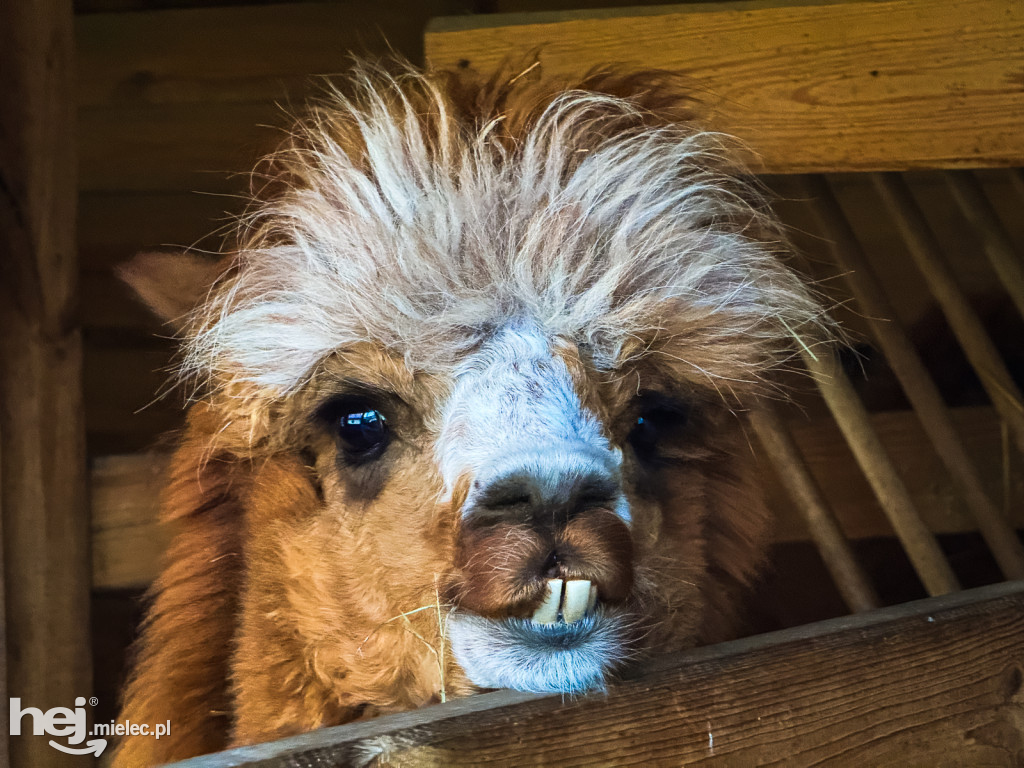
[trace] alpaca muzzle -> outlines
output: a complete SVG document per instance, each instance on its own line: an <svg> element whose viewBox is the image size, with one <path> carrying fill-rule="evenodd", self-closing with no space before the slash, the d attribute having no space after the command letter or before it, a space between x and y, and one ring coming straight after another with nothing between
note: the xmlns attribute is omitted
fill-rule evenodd
<svg viewBox="0 0 1024 768"><path fill-rule="evenodd" d="M573 451L563 448L546 455L532 451L513 471L504 471L487 480L477 480L465 503L455 565L460 576L453 596L461 608L489 618L526 617L539 624L574 623L595 612L599 606L626 602L633 584L633 550L631 534L622 514L626 503L615 477L590 450Z"/></svg>

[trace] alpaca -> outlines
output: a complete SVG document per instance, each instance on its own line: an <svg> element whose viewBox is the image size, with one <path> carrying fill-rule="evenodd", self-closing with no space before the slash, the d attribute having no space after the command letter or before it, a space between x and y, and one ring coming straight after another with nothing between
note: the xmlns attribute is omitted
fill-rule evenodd
<svg viewBox="0 0 1024 768"><path fill-rule="evenodd" d="M780 227L725 138L693 127L690 101L669 74L593 74L571 83L506 72L485 82L469 76L360 64L346 87L315 106L258 175L266 180L231 249L217 264L194 255L145 254L124 270L129 283L183 336L181 375L195 391L162 504L162 518L177 532L152 596L121 718L174 724L169 739L127 738L115 763L133 768L285 736L497 688L575 693L602 687L629 662L735 636L741 596L763 559L768 521L744 427L747 413L775 391L773 376L800 345L826 339L828 325L813 294L783 262L789 251Z"/></svg>

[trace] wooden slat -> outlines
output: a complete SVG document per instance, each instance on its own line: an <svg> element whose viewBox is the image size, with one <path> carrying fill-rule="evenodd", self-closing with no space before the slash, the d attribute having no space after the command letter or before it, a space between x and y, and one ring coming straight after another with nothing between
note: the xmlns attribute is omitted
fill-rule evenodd
<svg viewBox="0 0 1024 768"><path fill-rule="evenodd" d="M944 594L959 590L957 579L937 542L925 523L891 456L885 448L872 426L869 415L831 349L816 357L808 348L803 355L804 364L817 383L820 391L876 495L907 555L930 595Z"/></svg>
<svg viewBox="0 0 1024 768"><path fill-rule="evenodd" d="M161 542L166 538L155 523L157 496L164 456L154 454L147 456L111 456L96 460L92 477L93 561L96 588L144 587L155 577L159 563L152 549L139 550L136 541ZM891 536L893 532L834 423L811 423L797 419L787 425L828 505L834 510L844 533L851 538ZM928 439L912 413L888 413L873 415L871 424L900 468L901 474L929 528L939 534L974 530L974 525L940 460L925 448ZM953 411L957 431L969 451L985 471L983 479L990 492L1001 491L1003 460L998 419L988 408L966 408ZM763 482L770 504L778 517L774 539L781 542L809 540L808 529L767 462L763 468ZM1012 476L1010 504L1013 526L1024 529L1024 479L1016 472Z"/></svg>
<svg viewBox="0 0 1024 768"><path fill-rule="evenodd" d="M943 460L947 471L960 490L1001 570L1008 579L1024 579L1024 548L992 500L986 494L969 455L960 441L942 397L906 333L897 319L895 309L888 301L861 248L854 232L827 183L819 177L807 177L805 190L826 237L833 242L834 256L857 300L858 307L869 320L873 336L885 355L919 417L932 445Z"/></svg>
<svg viewBox="0 0 1024 768"><path fill-rule="evenodd" d="M0 499L3 521L7 694L41 710L74 706L75 698L90 692L88 516L81 378L81 338L76 315L77 260L75 256L76 160L74 140L72 7L66 0L40 0L30 3L0 3L0 254L0 459L3 463ZM25 736L9 741L11 765L44 767L81 765L80 758L55 750L41 737Z"/></svg>
<svg viewBox="0 0 1024 768"><path fill-rule="evenodd" d="M848 607L855 613L879 607L880 602L870 580L858 563L847 540L843 534L834 513L824 500L820 487L814 482L809 469L787 427L772 409L766 408L751 414L750 423L781 485L785 488L793 503L792 508L799 513L819 551L826 567Z"/></svg>
<svg viewBox="0 0 1024 768"><path fill-rule="evenodd" d="M739 2L611 11L529 14L434 20L427 31L426 58L433 66L493 71L505 57L536 51L545 72L578 74L607 63L685 71L708 108L711 127L739 136L759 154L767 171L782 173L824 171L998 166L1024 163L1024 88L1024 6L1017 0L979 0L952 5L942 0L795 2Z"/></svg>
<svg viewBox="0 0 1024 768"><path fill-rule="evenodd" d="M906 241L909 252L942 309L954 333L995 407L1008 426L1018 449L1024 454L1024 396L1006 366L983 324L967 298L943 253L939 241L905 181L896 174L878 174L871 177Z"/></svg>
<svg viewBox="0 0 1024 768"><path fill-rule="evenodd" d="M950 172L946 177L955 198L970 223L980 234L986 255L999 276L1004 288L1013 301L1019 313L1024 317L1024 264L1015 249L1009 234L1000 221L994 207L986 196L981 185L972 173L966 172Z"/></svg>
<svg viewBox="0 0 1024 768"><path fill-rule="evenodd" d="M612 686L608 693L571 698L500 691L423 709L184 761L177 768L279 768L318 765L350 765L363 756L391 747L384 764L427 766L530 765L586 766L601 765L672 766L797 765L946 766L1019 764L1024 715L1021 660L1024 655L1024 582L1013 582L686 652L658 662L634 679Z"/></svg>

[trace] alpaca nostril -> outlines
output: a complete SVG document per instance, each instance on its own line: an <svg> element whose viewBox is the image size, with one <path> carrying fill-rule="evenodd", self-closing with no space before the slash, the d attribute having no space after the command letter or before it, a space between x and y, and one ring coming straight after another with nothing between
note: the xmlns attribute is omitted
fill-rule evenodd
<svg viewBox="0 0 1024 768"><path fill-rule="evenodd" d="M534 493L527 479L522 477L509 477L493 482L483 489L475 503L479 508L491 511L501 511L528 507L534 504Z"/></svg>

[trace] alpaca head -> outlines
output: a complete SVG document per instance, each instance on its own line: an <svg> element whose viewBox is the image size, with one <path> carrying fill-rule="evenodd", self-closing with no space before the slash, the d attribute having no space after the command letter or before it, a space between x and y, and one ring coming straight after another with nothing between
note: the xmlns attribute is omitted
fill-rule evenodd
<svg viewBox="0 0 1024 768"><path fill-rule="evenodd" d="M475 87L437 76L363 70L347 95L321 106L269 165L272 187L243 223L241 239L212 288L200 279L198 307L184 319L183 373L196 383L208 425L197 439L205 457L247 474L239 482L238 597L230 671L237 708L236 738L246 740L245 708L272 694L280 733L346 719L366 711L420 705L439 694L497 687L574 692L600 685L628 659L726 637L735 620L737 592L754 574L763 550L765 515L754 481L743 416L770 387L772 372L791 355L797 334L812 338L821 322L818 308L799 279L780 262L786 244L757 191L730 162L727 142L687 126L664 78L595 76L568 89L523 82Z"/></svg>

